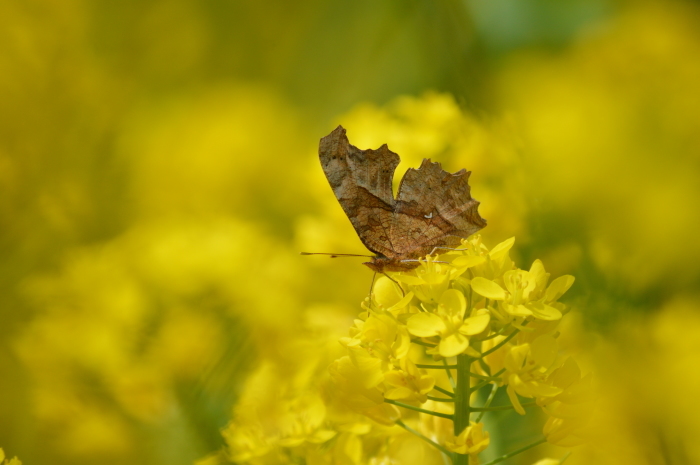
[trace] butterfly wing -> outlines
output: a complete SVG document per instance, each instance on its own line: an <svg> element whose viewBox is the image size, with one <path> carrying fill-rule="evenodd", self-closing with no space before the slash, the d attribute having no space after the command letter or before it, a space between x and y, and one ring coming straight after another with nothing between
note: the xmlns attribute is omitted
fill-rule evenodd
<svg viewBox="0 0 700 465"><path fill-rule="evenodd" d="M398 155L388 149L386 144L375 150L361 150L349 144L344 127L339 126L332 133L321 139L319 147L319 156L323 170L338 200L364 245L373 252L389 257L395 256L395 247L390 238L390 232L395 204L392 191L392 181L394 172L400 160Z"/></svg>
<svg viewBox="0 0 700 465"><path fill-rule="evenodd" d="M409 169L401 181L396 202L395 212L390 231L390 239L395 243L402 244L401 249L396 252L412 258L424 256L432 251L434 247L452 247L460 244L461 238L465 238L486 226L486 222L478 213L479 202L471 197L468 181L470 172L463 170L453 174L444 171L439 163L432 163L425 158L419 169Z"/></svg>

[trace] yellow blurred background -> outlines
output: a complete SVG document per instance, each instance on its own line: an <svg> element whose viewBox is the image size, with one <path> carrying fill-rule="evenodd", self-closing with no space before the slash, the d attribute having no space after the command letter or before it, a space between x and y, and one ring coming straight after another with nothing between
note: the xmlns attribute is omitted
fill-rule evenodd
<svg viewBox="0 0 700 465"><path fill-rule="evenodd" d="M340 123L347 128L350 142L364 150L386 143L403 158L397 176L426 157L441 162L447 170L471 169L472 192L489 224L482 234L491 245L516 235L515 254L521 267L540 257L552 275L575 274L567 337L569 347L598 375L602 409L609 417L594 445L577 449L567 463L700 464L700 373L700 239L700 5L697 1L532 0L274 1L264 3L218 0L79 1L11 0L0 3L0 448L30 464L188 464L223 447L222 433L252 374L271 369L281 377L323 372L340 349L336 339L344 335L369 287L372 273L356 260L298 256L298 251L365 252L326 182L315 153L319 139ZM534 430L515 417L505 417L491 429L493 454L504 453ZM532 463L544 453L535 450L511 463Z"/></svg>

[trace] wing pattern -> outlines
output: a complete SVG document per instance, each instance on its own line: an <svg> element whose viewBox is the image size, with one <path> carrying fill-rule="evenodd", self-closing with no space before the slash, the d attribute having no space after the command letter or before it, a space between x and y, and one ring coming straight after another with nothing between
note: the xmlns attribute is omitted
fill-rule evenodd
<svg viewBox="0 0 700 465"><path fill-rule="evenodd" d="M393 225L390 236L403 238L402 247L396 250L399 254L416 258L427 255L437 246L454 246L460 244L461 239L469 236L486 226L486 222L478 213L479 202L471 197L468 180L471 173L463 169L453 174L444 171L439 163L432 163L429 159L424 159L419 169L409 169L404 176L399 187Z"/></svg>
<svg viewBox="0 0 700 465"><path fill-rule="evenodd" d="M400 183L397 199L392 195L392 183L394 172L400 161L399 156L389 150L386 143L376 150L361 150L349 144L345 129L340 126L320 141L319 154L324 172L337 198L364 245L382 259L383 269L405 269L413 267L401 264L401 260L418 258L426 255L438 246L454 246L460 243L461 238L465 238L486 226L486 222L477 211L479 202L471 197L468 182L470 172L463 170L453 174L444 171L439 164L426 159L418 169L409 169Z"/></svg>
<svg viewBox="0 0 700 465"><path fill-rule="evenodd" d="M395 255L394 247L390 238L390 232L395 204L392 191L393 174L400 161L399 156L389 150L386 144L375 150L361 150L349 144L345 129L339 126L332 133L321 139L319 149L320 161L327 178L338 200L364 245L373 252L389 257Z"/></svg>

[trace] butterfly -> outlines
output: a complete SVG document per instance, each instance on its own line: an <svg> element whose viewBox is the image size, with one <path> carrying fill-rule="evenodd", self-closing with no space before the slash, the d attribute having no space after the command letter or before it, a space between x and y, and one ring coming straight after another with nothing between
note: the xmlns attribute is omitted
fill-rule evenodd
<svg viewBox="0 0 700 465"><path fill-rule="evenodd" d="M409 169L401 180L396 199L393 195L392 183L395 170L401 159L384 144L377 150L361 150L350 144L343 126L338 126L334 131L320 140L319 157L324 172L336 197L362 242L374 255L371 261L363 263L376 272L383 273L387 271L408 271L420 265L419 259L441 248L452 248L460 245L462 240L486 226L486 222L478 213L479 202L471 197L468 179L471 173L463 169L455 173L449 173L443 170L440 164L425 158L418 169Z"/></svg>

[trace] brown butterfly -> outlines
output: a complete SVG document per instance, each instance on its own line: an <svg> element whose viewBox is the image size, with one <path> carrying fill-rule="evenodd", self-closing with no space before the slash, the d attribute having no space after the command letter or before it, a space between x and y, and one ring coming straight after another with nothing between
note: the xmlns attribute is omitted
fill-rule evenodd
<svg viewBox="0 0 700 465"><path fill-rule="evenodd" d="M486 222L477 211L479 202L471 197L468 179L471 173L463 169L453 174L444 171L439 163L433 163L428 159L424 159L419 169L409 169L401 181L396 200L392 192L392 178L401 158L384 144L377 150L361 150L350 144L343 126L338 126L334 131L320 140L319 155L322 167L335 195L364 245L375 254L370 262L363 263L376 272L411 270L419 265L419 259L441 248L450 248L460 245L461 241L486 226Z"/></svg>

